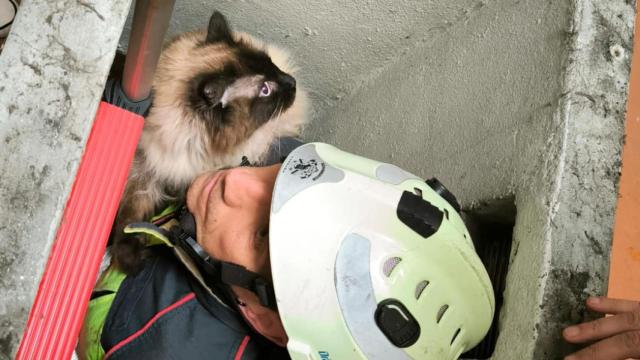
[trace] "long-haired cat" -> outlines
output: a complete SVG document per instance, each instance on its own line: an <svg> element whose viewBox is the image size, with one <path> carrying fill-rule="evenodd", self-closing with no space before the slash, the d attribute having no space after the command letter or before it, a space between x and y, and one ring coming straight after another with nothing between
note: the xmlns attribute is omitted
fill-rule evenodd
<svg viewBox="0 0 640 360"><path fill-rule="evenodd" d="M153 104L148 115L112 232L113 245L111 251L115 264L126 273L135 273L141 266L145 244L143 238L123 236L122 230L126 224L146 219L171 201L181 201L192 180L202 172L240 164L244 155L252 162L260 162L276 138L287 136L298 136L306 120L306 94L297 87L287 53L272 46L263 44L246 34L231 31L223 15L215 11L209 20L208 30L184 33L170 42L161 54L153 84Z"/></svg>

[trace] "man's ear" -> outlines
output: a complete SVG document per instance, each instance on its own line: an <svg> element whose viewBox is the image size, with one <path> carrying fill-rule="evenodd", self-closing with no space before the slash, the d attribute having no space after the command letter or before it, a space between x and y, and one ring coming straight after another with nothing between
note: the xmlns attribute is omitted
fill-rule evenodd
<svg viewBox="0 0 640 360"><path fill-rule="evenodd" d="M278 312L262 306L256 295L245 289L233 286L233 292L239 296L242 301L242 305L238 305L238 309L247 323L256 331L272 342L282 347L286 346L288 339L280 318Z"/></svg>
<svg viewBox="0 0 640 360"><path fill-rule="evenodd" d="M265 308L258 308L256 304L248 303L243 306L239 306L238 309L249 325L257 332L272 342L282 347L286 346L288 339L278 315L277 312L269 310L265 310Z"/></svg>
<svg viewBox="0 0 640 360"><path fill-rule="evenodd" d="M233 39L232 32L224 16L219 11L214 11L209 21L207 32L206 43L210 43L223 42L229 44L233 44Z"/></svg>

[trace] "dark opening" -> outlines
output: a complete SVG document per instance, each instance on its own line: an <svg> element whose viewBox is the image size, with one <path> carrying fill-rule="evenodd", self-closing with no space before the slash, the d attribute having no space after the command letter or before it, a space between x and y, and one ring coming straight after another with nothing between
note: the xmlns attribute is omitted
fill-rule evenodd
<svg viewBox="0 0 640 360"><path fill-rule="evenodd" d="M496 299L496 306L495 315L490 329L483 341L474 348L462 355L462 359L487 359L491 357L494 351L499 332L498 325L499 314L503 303L503 296L508 268L510 261L513 233L516 215L515 198L498 199L483 203L470 209L463 210L463 217L471 235L478 254L486 268L492 283Z"/></svg>
<svg viewBox="0 0 640 360"><path fill-rule="evenodd" d="M125 60L126 56L125 52L118 48L115 53L114 58L110 71L108 78L116 78L121 79L123 74Z"/></svg>

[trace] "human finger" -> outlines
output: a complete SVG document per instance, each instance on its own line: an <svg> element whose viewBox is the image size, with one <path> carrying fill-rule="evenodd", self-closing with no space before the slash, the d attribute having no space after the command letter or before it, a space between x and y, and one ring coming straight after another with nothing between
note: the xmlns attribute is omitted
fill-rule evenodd
<svg viewBox="0 0 640 360"><path fill-rule="evenodd" d="M627 300L615 299L604 297L589 297L586 303L588 308L595 311L602 313L611 314L617 314L627 312L631 312L636 311L640 309L640 302L636 301Z"/></svg>
<svg viewBox="0 0 640 360"><path fill-rule="evenodd" d="M623 360L629 358L635 358L640 357L640 331L629 331L600 341L588 347L566 357L564 360Z"/></svg>
<svg viewBox="0 0 640 360"><path fill-rule="evenodd" d="M605 338L628 331L636 330L640 330L640 311L633 311L602 318L568 327L563 332L563 336L568 342L577 343L581 343Z"/></svg>

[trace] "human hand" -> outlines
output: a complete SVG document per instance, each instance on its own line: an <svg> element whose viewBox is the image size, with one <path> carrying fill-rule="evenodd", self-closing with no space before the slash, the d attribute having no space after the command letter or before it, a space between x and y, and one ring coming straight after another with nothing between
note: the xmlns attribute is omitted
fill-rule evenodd
<svg viewBox="0 0 640 360"><path fill-rule="evenodd" d="M629 358L640 358L640 301L619 300L602 297L590 297L586 302L589 309L601 313L614 315L568 327L562 333L566 341L573 343L582 343L597 341L593 344L564 358L567 360L623 360Z"/></svg>

